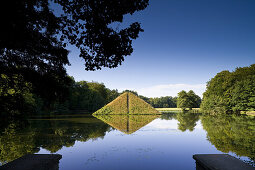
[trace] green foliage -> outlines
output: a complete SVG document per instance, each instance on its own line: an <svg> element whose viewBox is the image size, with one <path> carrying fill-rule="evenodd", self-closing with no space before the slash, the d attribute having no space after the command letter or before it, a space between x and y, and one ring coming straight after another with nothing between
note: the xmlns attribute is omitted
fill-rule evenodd
<svg viewBox="0 0 255 170"><path fill-rule="evenodd" d="M61 94L54 99L48 101L48 97L39 96L35 93L31 84L24 81L23 77L20 75L16 75L12 77L8 77L6 74L1 74L0 85L0 104L1 116L4 118L22 116L32 115L39 114L64 114L69 112L72 110L79 110L88 112L92 112L102 107L107 103L112 100L116 98L119 94L117 90L111 90L107 88L102 84L95 82L88 82L84 81L76 82L70 76L69 78L71 82L68 86L65 85L68 90L63 99Z"/></svg>
<svg viewBox="0 0 255 170"><path fill-rule="evenodd" d="M177 102L177 106L178 108L182 108L184 110L187 108L192 108L191 101L190 102L189 97L187 93L185 92L187 91L182 90L184 91L179 92L178 95Z"/></svg>
<svg viewBox="0 0 255 170"><path fill-rule="evenodd" d="M184 91L179 92L178 95L177 102L177 106L178 108L182 108L184 111L187 107L188 108L191 110L193 108L197 108L199 107L201 102L201 98L197 95L191 90L187 93L187 92L183 90Z"/></svg>
<svg viewBox="0 0 255 170"><path fill-rule="evenodd" d="M53 74L59 77L66 75L66 71L64 66L69 64L68 55L68 50L65 48L67 44L75 45L80 51L80 55L85 61L86 70L91 70L100 69L103 67L107 67L111 68L116 67L124 61L124 56L128 56L133 52L132 41L138 37L139 33L143 31L139 22L134 22L122 29L115 29L109 25L117 22L122 23L124 15L129 14L145 9L148 5L148 0L118 1L106 1L102 2L98 0L91 1L87 0L81 1L76 0L72 1L60 0L51 1L39 0L21 0L17 1L9 1L1 5L0 8L2 25L0 35L0 65L1 69L0 74L20 74L24 76L26 81L36 85L35 78L42 84L44 79L39 79L46 74L52 75Z"/></svg>
<svg viewBox="0 0 255 170"><path fill-rule="evenodd" d="M233 152L239 156L248 156L251 160L255 161L255 137L254 139L255 133L255 118L243 115L237 115L233 114L231 115L221 114L212 116L210 115L205 115L201 116L201 120L203 127L207 132L207 137L210 142L219 150L226 153Z"/></svg>
<svg viewBox="0 0 255 170"><path fill-rule="evenodd" d="M0 77L0 114L3 118L10 117L14 116L15 114L17 116L21 114L20 111L21 109L25 112L32 112L35 105L35 101L31 92L31 84L24 81L23 77L20 75L14 75L10 77L4 74L1 74Z"/></svg>
<svg viewBox="0 0 255 170"><path fill-rule="evenodd" d="M104 114L161 114L150 105L141 99L136 95L130 92L126 92L122 94L117 98L105 106L94 113L93 114L93 115Z"/></svg>
<svg viewBox="0 0 255 170"><path fill-rule="evenodd" d="M255 110L255 63L249 67L238 68L232 72L227 71L223 71L219 73L207 83L207 87L206 91L203 95L203 99L201 107L204 112L221 113L232 111L251 111Z"/></svg>
<svg viewBox="0 0 255 170"><path fill-rule="evenodd" d="M102 84L94 82L91 82L81 81L79 82L75 82L73 87L71 89L69 102L70 106L69 106L71 110L79 110L94 111L106 104L107 100L109 100L107 97L107 95L111 95L111 90L108 89ZM107 89L108 90L108 94L107 91Z"/></svg>
<svg viewBox="0 0 255 170"><path fill-rule="evenodd" d="M145 101L151 104L153 107L158 108L176 108L177 106L177 97L165 96L163 97L148 98L146 101L145 99Z"/></svg>
<svg viewBox="0 0 255 170"><path fill-rule="evenodd" d="M0 101L7 114L17 115L18 113L27 112L22 106L27 102L34 102L33 99L38 99L39 107L36 106L35 111L43 110L47 112L55 113L56 110L63 111L70 106L65 102L69 96L69 92L72 81L67 75L65 66L70 64L68 58L69 51L66 48L67 44L73 45L80 50L80 57L85 60L85 70L95 70L104 67L112 68L117 67L124 61L124 57L129 55L133 52L132 41L138 37L139 33L143 31L139 23L135 22L120 29L114 29L111 25L117 22L122 23L124 15L130 14L145 9L148 5L148 0L117 1L85 0L81 1L77 0L70 1L64 0L19 0L17 1L8 1L0 6L1 20L2 24L0 34L0 71L1 79L13 79L12 82L17 80L21 81L14 86L21 86L14 89L13 84L1 82L0 86L1 94L7 92L9 96L2 97ZM94 110L101 106L105 101L109 102L111 99L106 97L106 93L96 86L91 89L97 89L89 95L87 108ZM33 96L27 93L24 100L24 90L20 96L16 89L23 89L25 84L32 85L28 93L33 93ZM9 90L2 92L3 84L8 85ZM93 104L94 100L98 102L98 105ZM77 106L86 105L84 103ZM22 80L16 77L22 77ZM72 106L76 104L72 102ZM96 84L87 86L93 86Z"/></svg>

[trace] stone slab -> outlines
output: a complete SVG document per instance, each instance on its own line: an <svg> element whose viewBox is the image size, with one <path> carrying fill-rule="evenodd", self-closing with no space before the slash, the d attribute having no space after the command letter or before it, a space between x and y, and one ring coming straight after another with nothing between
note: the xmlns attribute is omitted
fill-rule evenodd
<svg viewBox="0 0 255 170"><path fill-rule="evenodd" d="M59 168L59 161L62 157L62 155L56 154L28 154L8 163L3 165L4 166L0 166L0 170L47 170L49 169L54 170L58 170Z"/></svg>
<svg viewBox="0 0 255 170"><path fill-rule="evenodd" d="M197 168L203 170L255 170L255 168L234 157L227 154L197 154L192 157L196 160Z"/></svg>

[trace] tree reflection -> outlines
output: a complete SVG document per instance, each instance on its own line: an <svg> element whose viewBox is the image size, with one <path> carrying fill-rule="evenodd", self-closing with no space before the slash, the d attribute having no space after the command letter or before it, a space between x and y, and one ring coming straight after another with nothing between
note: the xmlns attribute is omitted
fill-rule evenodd
<svg viewBox="0 0 255 170"><path fill-rule="evenodd" d="M15 122L13 121L3 129L1 129L0 144L0 162L3 163L11 161L24 155L25 154L38 152L40 148L36 146L35 141L35 135L34 131L30 131L28 132L30 133L26 134L21 133L21 129L26 129L24 128L30 129L25 126L25 122Z"/></svg>
<svg viewBox="0 0 255 170"><path fill-rule="evenodd" d="M187 112L178 112L176 117L179 122L178 125L178 129L182 131L183 132L187 130L192 131L193 131L196 125L196 123L199 119L199 114L195 113Z"/></svg>
<svg viewBox="0 0 255 170"><path fill-rule="evenodd" d="M219 150L226 153L233 152L239 156L246 156L250 158L254 163L255 157L255 117L251 117L242 115L227 115L223 114L221 115L217 115L213 116L207 115L202 115L201 120L203 127L207 132L207 139Z"/></svg>
<svg viewBox="0 0 255 170"><path fill-rule="evenodd" d="M1 127L0 132L1 133L0 140L0 162L2 163L9 162L22 156L29 153L34 153L39 152L40 148L44 148L52 153L54 153L61 149L63 146L68 147L75 145L75 141L82 141L84 142L91 139L95 140L96 139L104 137L106 132L110 130L109 126L100 121L91 120L91 118L80 118L78 122L71 119L55 120L47 120L43 119L37 120L31 120L25 123L24 121L14 121L4 127Z"/></svg>
<svg viewBox="0 0 255 170"><path fill-rule="evenodd" d="M195 129L196 123L199 119L199 113L196 113L188 111L183 111L181 112L163 112L161 116L161 119L166 120L170 120L174 119L178 121L178 129L182 131L183 132L187 130L192 131Z"/></svg>
<svg viewBox="0 0 255 170"><path fill-rule="evenodd" d="M178 113L174 112L162 112L162 114L160 118L163 120L169 120L176 119L176 114Z"/></svg>

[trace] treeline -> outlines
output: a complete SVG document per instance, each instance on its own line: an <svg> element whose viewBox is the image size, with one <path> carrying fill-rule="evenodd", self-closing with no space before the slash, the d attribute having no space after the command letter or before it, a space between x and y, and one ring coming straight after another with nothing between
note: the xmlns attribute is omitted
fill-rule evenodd
<svg viewBox="0 0 255 170"><path fill-rule="evenodd" d="M135 91L131 90L126 90L121 93L127 92L130 92L138 96L145 101L151 105L155 108L176 108L177 106L177 97L168 96L160 97L151 98L140 95Z"/></svg>
<svg viewBox="0 0 255 170"><path fill-rule="evenodd" d="M142 96L138 96L141 98L146 101L146 102L150 104L155 108L176 108L177 106L177 97L168 96L160 97L150 98Z"/></svg>
<svg viewBox="0 0 255 170"><path fill-rule="evenodd" d="M206 91L203 95L203 100L201 104L201 107L204 112L221 113L231 112L248 111L255 111L255 64L248 67L238 68L232 72L227 71L223 71L219 73L207 83L207 87Z"/></svg>
<svg viewBox="0 0 255 170"><path fill-rule="evenodd" d="M0 114L2 118L15 117L38 114L57 114L70 113L73 111L79 111L91 113L99 109L116 98L121 94L125 92L131 92L140 97L155 108L177 108L177 97L166 96L164 97L149 98L144 96L139 95L134 91L126 90L120 93L116 90L111 90L105 87L105 85L101 83L82 81L76 82L73 78L69 76L61 78L52 75L46 76L37 84L25 81L22 75L15 74L11 77L1 73L0 86ZM199 106L191 106L195 108Z"/></svg>
<svg viewBox="0 0 255 170"><path fill-rule="evenodd" d="M155 108L181 108L185 110L186 109L199 108L202 100L199 96L195 94L193 90L191 90L187 92L183 90L180 92L179 92L177 97L168 96L151 98L140 95L135 91L130 90L126 90L121 93L128 92L130 92L138 96L145 101L151 105Z"/></svg>
<svg viewBox="0 0 255 170"><path fill-rule="evenodd" d="M95 82L89 82L83 81L75 82L72 77L68 77L68 84L63 84L59 83L58 86L54 86L54 82L51 88L45 89L43 93L41 92L37 92L38 88L33 88L32 83L24 82L21 75L15 75L15 77L9 77L1 73L0 86L0 102L1 116L6 117L14 117L35 114L51 114L66 113L75 110L79 110L87 112L91 112L95 111L111 101L116 98L119 94L117 90L111 90L106 88L104 84Z"/></svg>

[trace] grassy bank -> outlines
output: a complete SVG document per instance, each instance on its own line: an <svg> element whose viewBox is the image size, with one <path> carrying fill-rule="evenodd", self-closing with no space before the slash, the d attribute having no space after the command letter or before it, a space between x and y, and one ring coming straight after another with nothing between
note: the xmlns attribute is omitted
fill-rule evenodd
<svg viewBox="0 0 255 170"><path fill-rule="evenodd" d="M154 108L157 110L162 112L163 111L182 111L182 109L180 108ZM200 108L192 108L192 110L197 111L199 111ZM188 110L187 108L186 110Z"/></svg>

